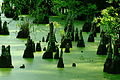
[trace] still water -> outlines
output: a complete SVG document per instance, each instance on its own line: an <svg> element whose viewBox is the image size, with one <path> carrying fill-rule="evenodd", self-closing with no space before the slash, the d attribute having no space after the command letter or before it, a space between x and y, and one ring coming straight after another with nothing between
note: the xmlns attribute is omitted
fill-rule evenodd
<svg viewBox="0 0 120 80"><path fill-rule="evenodd" d="M5 45L11 45L12 65L13 63L14 68L13 69L5 68L0 68L0 80L120 80L120 75L117 75L107 74L103 72L103 67L105 60L106 56L100 56L96 55L96 51L99 43L100 38L98 33L94 43L87 42L88 34L89 33L83 33L83 35L85 42L86 47L84 48L77 48L76 46L76 42L73 42L73 48L71 49L71 53L64 53L63 56L65 68L62 69L58 68L57 69L57 64L58 60L51 59L47 60L42 59L43 51L34 53L35 58L33 59L24 59L22 58L25 47L26 39L17 39L16 37L18 30L19 32L19 28L17 25L21 22L17 21L13 21L13 20L9 18L9 19L4 17L4 14L2 14L2 22L6 21L9 22L8 26L10 33L10 35L6 36L1 35L0 38L0 46L4 44ZM43 35L46 38L49 27L45 25L31 25L30 31L31 33L31 37L35 42L36 43L41 40L42 40ZM49 20L53 21L57 21L61 24L59 28L56 29L56 36L58 43L56 44L60 44L60 39L61 31L63 28L65 24L65 21L63 20L56 19L56 17L53 17ZM75 21L75 27L81 28L84 22ZM20 69L19 67L23 64L25 64L26 68L24 69ZM43 42L41 43L42 47L47 46L47 43ZM78 65L76 67L72 67L72 63L74 62ZM83 52L83 53L81 52L82 50ZM1 48L0 51L1 53Z"/></svg>

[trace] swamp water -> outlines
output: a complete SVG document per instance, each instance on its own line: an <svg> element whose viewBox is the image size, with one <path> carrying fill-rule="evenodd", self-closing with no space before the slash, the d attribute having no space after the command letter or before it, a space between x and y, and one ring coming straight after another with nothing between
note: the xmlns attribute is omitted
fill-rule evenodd
<svg viewBox="0 0 120 80"><path fill-rule="evenodd" d="M62 69L58 68L57 69L57 64L58 60L50 59L48 60L42 59L42 54L43 56L44 51L34 53L35 58L33 59L24 59L22 58L25 47L26 39L17 39L16 37L19 30L19 27L15 26L19 23L18 21L14 21L11 19L5 18L3 14L2 15L2 22L6 21L9 22L8 26L10 33L10 35L6 36L0 35L0 46L5 45L11 45L12 65L13 63L14 68L13 69L7 68L0 68L0 80L118 80L120 79L120 75L117 75L107 74L103 72L103 67L106 57L107 56L102 56L96 55L96 53L100 38L98 33L94 43L90 42L87 42L87 39L89 34L83 32L83 37L85 41L85 48L78 48L76 47L77 43L75 42L73 42L73 48L72 48L70 53L65 53L64 52L63 57L65 68ZM49 28L45 25L32 25L30 32L31 32L31 37L35 42L35 43L41 40L42 40L43 35L46 38ZM60 44L60 39L61 39L60 35L60 30L62 30L64 25L65 25L65 21L62 21L58 19L56 20L56 17L52 17L51 20L51 21L57 21L61 23L61 25L56 31L56 36L59 46ZM75 27L81 28L84 22L75 21ZM45 42L41 42L42 48L45 46L47 46L47 43ZM19 67L23 64L25 64L26 68L24 69L20 69ZM77 66L76 67L72 67L72 63L75 62ZM1 53L1 48L0 51ZM81 52L82 51L84 52Z"/></svg>

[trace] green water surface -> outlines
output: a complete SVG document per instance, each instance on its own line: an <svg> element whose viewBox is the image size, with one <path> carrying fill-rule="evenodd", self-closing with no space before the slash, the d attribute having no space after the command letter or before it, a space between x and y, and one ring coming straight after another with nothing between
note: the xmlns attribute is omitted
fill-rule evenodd
<svg viewBox="0 0 120 80"><path fill-rule="evenodd" d="M0 80L120 80L120 75L116 75L104 73L103 71L103 67L106 57L107 56L102 56L96 55L97 48L99 44L99 40L100 40L99 34L98 33L94 43L90 42L87 42L87 39L89 34L84 32L83 31L83 35L85 42L86 47L84 48L77 48L76 45L78 43L74 42L73 43L73 48L71 48L71 53L64 53L63 56L65 68L62 69L58 68L57 69L57 64L58 60L51 59L47 60L42 59L43 51L34 53L35 58L33 59L24 59L22 58L25 47L26 39L17 39L16 37L18 30L19 32L19 27L15 26L20 22L18 21L14 21L11 19L5 18L3 14L2 15L2 22L6 21L9 22L8 27L10 31L10 35L6 36L1 35L0 38L0 46L4 44L5 45L11 45L12 65L13 63L14 68L13 69L7 68L0 68ZM45 25L32 25L30 30L31 34L30 33L31 37L35 42L36 43L41 40L42 40L43 35L46 38L49 28ZM62 30L65 24L65 21L60 19L56 17L53 17L49 19L52 21L56 21L60 23L61 24L59 28L56 29L56 36L58 43L56 44L60 44L61 35L60 30ZM85 21L75 21L75 29L77 26L80 30L82 26L84 22ZM46 42L45 42L41 42L42 48L48 45L47 44ZM24 69L20 69L19 67L23 64L25 64L26 68ZM78 65L76 67L72 67L72 63L74 62ZM83 53L81 52L82 50L83 52ZM0 49L1 51L1 46Z"/></svg>

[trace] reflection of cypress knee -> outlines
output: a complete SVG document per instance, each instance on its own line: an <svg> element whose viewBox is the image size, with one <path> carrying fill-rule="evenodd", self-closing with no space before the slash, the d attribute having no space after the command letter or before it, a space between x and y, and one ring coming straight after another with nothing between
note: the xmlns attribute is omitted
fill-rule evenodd
<svg viewBox="0 0 120 80"><path fill-rule="evenodd" d="M61 52L59 60L57 66L59 68L64 68L63 57L62 58L63 52L61 48Z"/></svg>

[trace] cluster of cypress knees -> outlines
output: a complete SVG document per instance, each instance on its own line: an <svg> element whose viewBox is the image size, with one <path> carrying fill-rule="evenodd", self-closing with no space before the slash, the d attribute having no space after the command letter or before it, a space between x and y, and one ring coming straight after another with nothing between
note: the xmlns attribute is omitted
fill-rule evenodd
<svg viewBox="0 0 120 80"><path fill-rule="evenodd" d="M112 74L120 74L120 54L119 50L120 46L120 30L118 34L119 35L119 39L115 40L115 42L112 48L112 43L111 36L106 34L102 29L100 36L101 38L97 51L97 55L107 55L106 62L105 60L103 71L104 72ZM97 23L85 22L85 24L83 26L83 31L86 32L92 31L89 36L88 41L90 41L90 42L93 41L94 43L94 39L93 39L96 35L96 32L100 32L99 27L96 27L95 29L95 24ZM93 38L91 39L89 40L89 38ZM114 49L114 53L113 51ZM93 36L94 34L94 37Z"/></svg>
<svg viewBox="0 0 120 80"><path fill-rule="evenodd" d="M90 32L88 39L88 42L95 42L94 37L98 36L95 34L100 32L100 27L96 27L96 23L86 22L85 23L83 26L82 30L78 31L78 29L77 27L74 33L74 27L71 21L69 21L65 27L64 29L65 33L66 34L62 36L61 41L61 46L60 44L61 51L59 55L59 49L58 45L55 45L56 41L57 43L54 31L54 26L52 22L48 24L50 25L50 31L47 36L46 41L44 37L42 38L42 42L47 42L48 42L48 46L43 48L43 51L45 51L42 57L44 59L59 59L57 67L60 68L64 68L63 55L63 48L65 48L65 52L68 53L70 53L70 48L72 48L72 41L77 41L77 47L85 47L84 38L83 40L82 32ZM120 64L120 59L119 50L118 50L120 47L120 40L116 40L116 42L114 46L114 54L113 54L111 41L111 37L107 35L106 35L104 31L101 31L100 38L101 36L101 39L97 50L97 54L100 55L108 55L108 56L104 65L104 67L103 71L109 73L115 74L119 74L120 72L120 68L119 62ZM26 31L28 31L26 36L25 37L16 37L19 38L28 38L26 45L26 49L24 51L23 58L34 58L34 54L32 54L36 51L42 51L41 45L41 41L38 42L35 48L35 44L32 40L29 35L29 30ZM2 47L2 53L0 59L0 67L3 68L13 68L12 63L10 52L10 46L8 46L5 48L4 44ZM2 22L0 18L0 34L10 35L7 27L7 23L6 20L3 24L3 28L2 26ZM24 68L25 67L24 63L20 68ZM76 63L73 63L72 66L75 67L76 65ZM20 34L18 33L19 36L23 35L25 34L20 33ZM57 52L56 53L53 58L53 52ZM21 31L22 33L22 30Z"/></svg>

